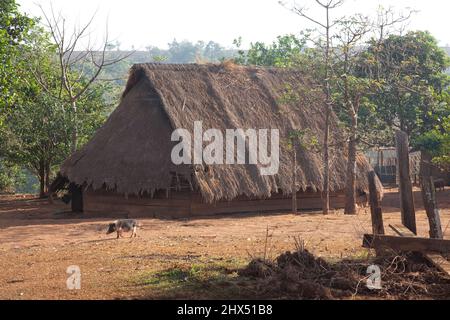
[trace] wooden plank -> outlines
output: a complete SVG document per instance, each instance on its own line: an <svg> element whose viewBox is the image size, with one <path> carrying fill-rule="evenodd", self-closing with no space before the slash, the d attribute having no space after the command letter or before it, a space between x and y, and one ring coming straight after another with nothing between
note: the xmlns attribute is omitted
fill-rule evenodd
<svg viewBox="0 0 450 320"><path fill-rule="evenodd" d="M441 254L437 253L424 253L423 255L425 259L426 259L442 272L447 273L450 277L450 262L444 257ZM402 237L415 237L415 235L408 229L402 226L393 225L389 225L394 231Z"/></svg>
<svg viewBox="0 0 450 320"><path fill-rule="evenodd" d="M155 198L130 196L128 198L111 192L101 191L91 192L93 191L84 192L84 207L86 212L99 214L102 212L112 215L127 212L130 217L179 217L216 215L255 212L259 213L268 212L289 212L292 208L292 200L289 195L275 194L271 198L263 200L249 198L242 196L232 201L222 201L211 204L205 203L199 193L183 192L171 192L168 200L165 191L160 195L156 194ZM309 193L297 192L298 204L298 209L303 210L321 210L322 204L318 193ZM345 196L340 193L332 193L330 200L333 208L344 208ZM366 196L358 198L359 203L364 202Z"/></svg>
<svg viewBox="0 0 450 320"><path fill-rule="evenodd" d="M380 206L378 196L376 184L376 172L372 171L368 173L369 189L369 201L371 209L371 213L373 233L379 235L384 235L385 233L382 215L382 210Z"/></svg>
<svg viewBox="0 0 450 320"><path fill-rule="evenodd" d="M400 199L402 218L402 223L415 234L417 234L415 211L414 203L413 190L410 174L409 147L408 135L402 131L397 131L396 134L397 162L397 168L399 180Z"/></svg>
<svg viewBox="0 0 450 320"><path fill-rule="evenodd" d="M394 225L389 225L390 228L396 233L400 236L403 237L416 237L416 235L411 231L405 227L404 226Z"/></svg>
<svg viewBox="0 0 450 320"><path fill-rule="evenodd" d="M429 261L437 268L442 272L443 272L450 276L450 262L440 254L438 253L429 253L424 255L427 260Z"/></svg>
<svg viewBox="0 0 450 320"><path fill-rule="evenodd" d="M397 251L403 251L420 252L425 253L430 252L450 253L450 240L434 239L423 238L415 237L402 237L382 235L369 235L365 234L363 240L363 247L367 248L384 249L391 249Z"/></svg>

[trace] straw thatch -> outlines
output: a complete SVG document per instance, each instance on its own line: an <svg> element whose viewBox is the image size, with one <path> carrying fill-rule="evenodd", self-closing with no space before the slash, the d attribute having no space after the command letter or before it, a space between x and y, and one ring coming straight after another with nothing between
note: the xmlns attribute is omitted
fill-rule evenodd
<svg viewBox="0 0 450 320"><path fill-rule="evenodd" d="M242 195L254 198L266 198L277 192L292 193L292 153L286 141L291 131L309 129L319 141L323 141L325 117L323 95L306 75L293 70L231 66L227 65L177 65L141 64L133 67L120 105L88 144L73 155L63 164L61 172L73 182L95 190L105 188L123 194L152 194L157 190L170 189L181 176L195 189L199 190L206 201L211 202L223 199L230 200ZM174 128L184 128L192 132L194 121L203 121L203 129L279 129L281 137L280 148L280 171L276 176L261 176L256 165L218 165L209 167L174 166L171 161L171 151L175 143L169 140ZM298 190L322 191L323 183L322 157L320 153L298 149ZM342 133L333 114L331 129L334 147L331 156L331 169L330 186L332 191L344 190L346 178L346 155ZM364 156L359 156L357 186L360 191L367 191L367 172L372 169Z"/></svg>

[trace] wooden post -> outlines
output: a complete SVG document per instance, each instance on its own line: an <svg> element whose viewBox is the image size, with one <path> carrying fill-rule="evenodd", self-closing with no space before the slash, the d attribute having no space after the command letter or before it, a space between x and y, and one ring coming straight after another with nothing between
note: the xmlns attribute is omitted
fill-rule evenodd
<svg viewBox="0 0 450 320"><path fill-rule="evenodd" d="M421 188L424 206L426 211L429 222L430 229L429 233L431 238L439 239L443 239L443 235L439 211L436 201L434 182L432 175L432 158L430 154L426 152L422 152L421 159L420 171L421 181Z"/></svg>
<svg viewBox="0 0 450 320"><path fill-rule="evenodd" d="M373 234L378 235L384 235L385 233L382 215L382 210L379 203L378 194L376 184L376 172L372 171L368 173L369 189L369 199L371 210L372 226L373 230Z"/></svg>
<svg viewBox="0 0 450 320"><path fill-rule="evenodd" d="M415 234L417 234L415 211L412 184L410 174L409 151L409 143L407 134L402 131L397 131L396 135L397 157L397 167L399 181L399 185L401 209L402 222L404 226L411 230Z"/></svg>

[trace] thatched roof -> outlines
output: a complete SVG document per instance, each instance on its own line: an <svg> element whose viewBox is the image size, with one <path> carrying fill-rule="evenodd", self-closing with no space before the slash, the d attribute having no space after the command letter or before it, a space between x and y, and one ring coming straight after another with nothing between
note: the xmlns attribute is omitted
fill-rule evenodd
<svg viewBox="0 0 450 320"><path fill-rule="evenodd" d="M275 192L292 193L292 152L286 142L289 135L294 130L309 129L319 141L323 141L325 117L325 105L323 95L308 77L298 71L270 68L243 67L231 65L180 65L140 64L133 67L120 105L88 144L69 158L62 166L61 173L77 184L98 189L105 187L124 194L141 194L169 188L174 185L174 175L189 180L194 188L198 188L206 201L211 202L223 199L233 199L242 195L260 198L268 197ZM217 165L206 168L173 165L170 156L174 143L169 141L172 131L177 128L185 128L192 132L194 121L202 121L205 129L213 128L222 129L280 129L280 171L276 176L261 176L256 165ZM320 153L298 149L298 189L321 191L323 184L322 157ZM334 147L331 153L331 191L344 190L346 178L346 148L342 144ZM367 173L371 168L365 157L360 155L358 159L358 173L357 186L359 190L367 191ZM343 137L334 114L331 128L333 144L342 143ZM296 95L295 99L286 102L288 96Z"/></svg>

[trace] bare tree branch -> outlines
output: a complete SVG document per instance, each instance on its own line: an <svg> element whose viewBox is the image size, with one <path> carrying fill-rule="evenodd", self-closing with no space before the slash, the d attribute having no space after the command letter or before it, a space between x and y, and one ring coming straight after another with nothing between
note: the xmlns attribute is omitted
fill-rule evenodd
<svg viewBox="0 0 450 320"><path fill-rule="evenodd" d="M132 52L107 59L107 53L109 44L108 24L106 24L105 33L105 37L99 50L94 50L91 45L90 33L89 31L96 17L97 13L96 11L85 24L75 25L71 34L67 30L67 22L61 12L56 13L51 2L48 12L39 4L47 28L56 47L58 61L60 72L59 91L58 98L66 100L71 105L74 114L75 130L73 137L72 148L74 152L77 147L77 103L89 90L98 79L104 69L122 61L130 57L135 52ZM41 74L36 70L33 72L40 86L46 91L50 91ZM88 37L88 42L84 49L79 49L82 44L82 40ZM93 70L87 74L86 70Z"/></svg>

